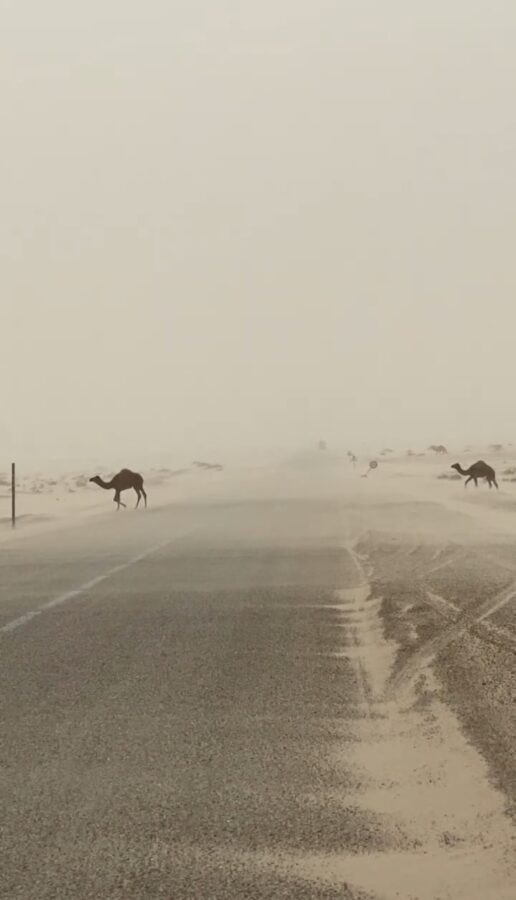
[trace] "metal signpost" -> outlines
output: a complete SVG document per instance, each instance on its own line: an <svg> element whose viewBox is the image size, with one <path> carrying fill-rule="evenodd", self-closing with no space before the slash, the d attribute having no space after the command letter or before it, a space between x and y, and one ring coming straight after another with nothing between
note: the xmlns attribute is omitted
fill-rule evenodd
<svg viewBox="0 0 516 900"><path fill-rule="evenodd" d="M15 528L16 526L16 489L15 468L15 464L13 461L11 468L11 496L12 502L11 507L11 511L12 527Z"/></svg>

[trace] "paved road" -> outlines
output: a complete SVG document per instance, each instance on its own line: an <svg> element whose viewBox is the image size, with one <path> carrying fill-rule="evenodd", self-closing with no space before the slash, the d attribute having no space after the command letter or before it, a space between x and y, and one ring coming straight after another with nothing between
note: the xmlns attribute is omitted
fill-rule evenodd
<svg viewBox="0 0 516 900"><path fill-rule="evenodd" d="M285 853L384 849L391 839L373 816L356 808L343 815L342 793L356 776L332 763L344 713L353 718L361 689L349 660L333 654L340 642L333 609L335 590L358 583L357 565L343 546L349 524L332 502L263 502L209 507L174 507L104 516L71 529L0 546L0 821L1 897L40 900L125 900L160 897L216 900L276 898L341 900L366 896L345 886L311 884L273 862Z"/></svg>

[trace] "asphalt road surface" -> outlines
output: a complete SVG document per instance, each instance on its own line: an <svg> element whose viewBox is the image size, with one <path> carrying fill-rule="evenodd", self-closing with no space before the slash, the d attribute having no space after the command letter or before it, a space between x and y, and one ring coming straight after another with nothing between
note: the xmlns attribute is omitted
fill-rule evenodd
<svg viewBox="0 0 516 900"><path fill-rule="evenodd" d="M375 891L360 868L339 868L338 860L387 859L395 865L421 848L421 838L381 804L354 800L363 791L367 757L357 763L356 749L383 717L375 704L374 685L382 676L385 645L368 673L368 647L381 639L377 606L368 609L361 562L348 547L355 526L344 510L330 501L264 502L112 513L70 529L4 544L0 550L0 897L28 900L98 900L277 898L329 900L383 896L428 896L409 885L398 893ZM347 622L349 653L341 652Z"/></svg>
<svg viewBox="0 0 516 900"><path fill-rule="evenodd" d="M342 662L320 655L336 641L317 607L331 599L332 590L356 578L355 566L338 544L342 540L337 511L315 505L238 504L213 510L165 510L118 514L66 531L17 542L1 551L1 789L2 897L75 898L338 896L330 889L315 890L271 872L255 872L237 852L233 861L228 851L337 846L360 839L331 804L307 808L303 797L329 780L320 746L332 738L326 722L343 710ZM107 573L108 577L89 586L91 581Z"/></svg>

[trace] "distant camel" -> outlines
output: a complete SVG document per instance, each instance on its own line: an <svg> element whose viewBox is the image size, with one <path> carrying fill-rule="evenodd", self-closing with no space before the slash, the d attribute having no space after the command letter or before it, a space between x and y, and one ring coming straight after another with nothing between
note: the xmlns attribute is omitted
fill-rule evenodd
<svg viewBox="0 0 516 900"><path fill-rule="evenodd" d="M483 461L480 460L473 464L465 471L458 462L450 466L463 476L468 476L465 484L465 488L472 479L475 483L475 486L478 487L478 479L483 478L487 480L491 489L493 485L498 489L495 472L493 468Z"/></svg>
<svg viewBox="0 0 516 900"><path fill-rule="evenodd" d="M429 450L432 450L437 454L443 455L449 453L444 445L430 445Z"/></svg>
<svg viewBox="0 0 516 900"><path fill-rule="evenodd" d="M105 489L114 489L115 493L113 500L117 503L117 512L121 506L126 507L126 505L121 501L120 496L121 492L128 489L134 489L137 494L137 498L136 508L137 508L143 495L145 503L145 507L147 507L147 496L143 486L143 477L139 474L127 469L123 469L112 478L110 482L106 482L98 475L88 479L92 482Z"/></svg>

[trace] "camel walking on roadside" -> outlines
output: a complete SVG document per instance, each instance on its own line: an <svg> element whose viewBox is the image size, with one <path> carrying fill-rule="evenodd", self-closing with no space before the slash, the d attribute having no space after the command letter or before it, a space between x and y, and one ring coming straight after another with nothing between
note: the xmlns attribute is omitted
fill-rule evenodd
<svg viewBox="0 0 516 900"><path fill-rule="evenodd" d="M478 479L483 478L487 480L490 488L494 485L498 489L496 478L495 470L481 459L464 470L458 462L450 466L460 474L467 477L464 487L472 480L474 481L476 487L478 487Z"/></svg>
<svg viewBox="0 0 516 900"><path fill-rule="evenodd" d="M146 508L147 506L147 496L143 486L143 476L128 469L123 469L108 482L104 481L101 477L97 475L88 480L107 490L114 489L115 492L113 500L117 505L117 512L122 505L125 509L126 505L121 501L120 496L121 492L128 489L134 489L137 495L136 509L138 506L143 495Z"/></svg>

